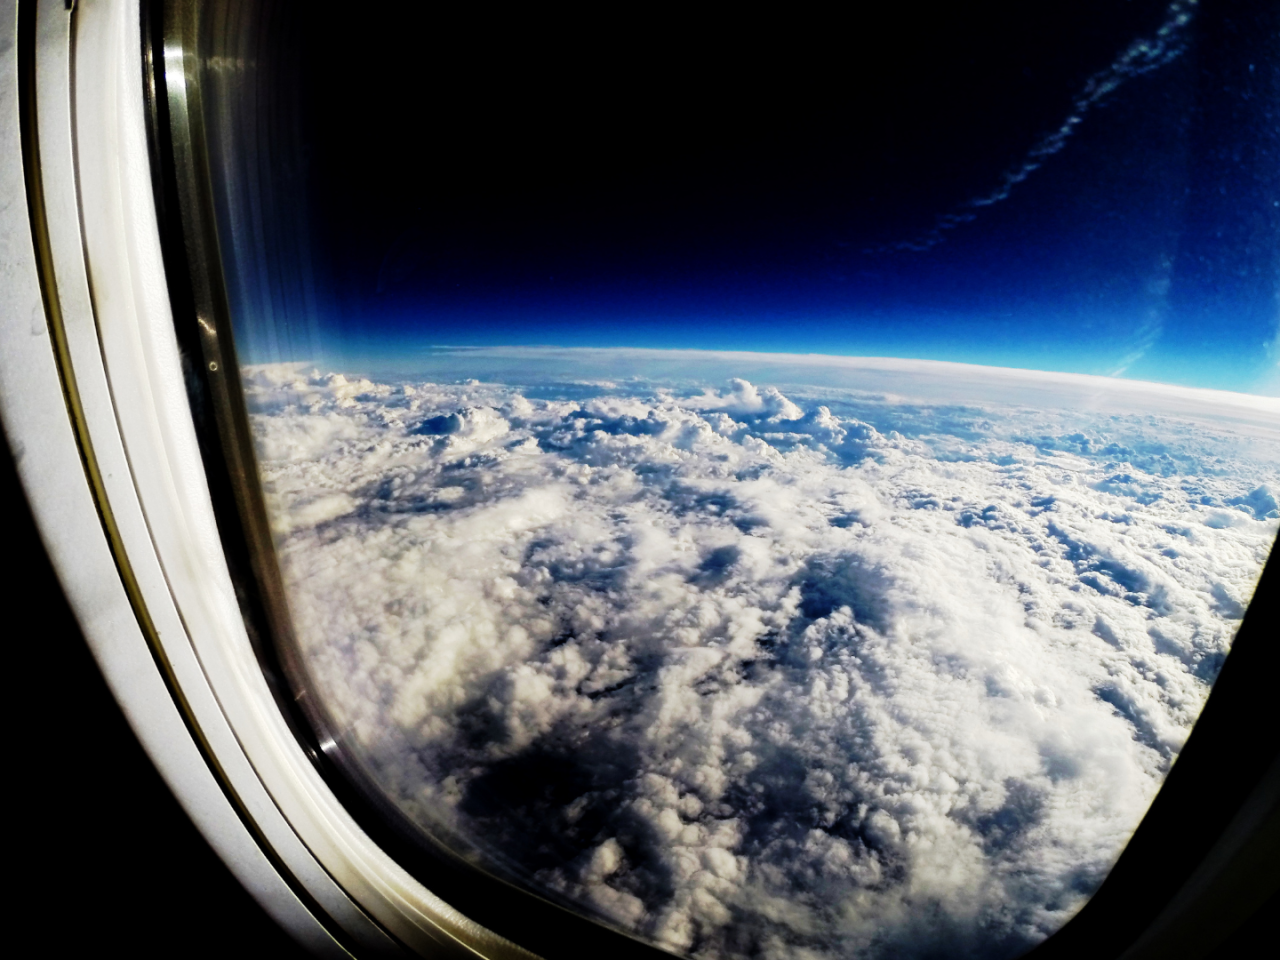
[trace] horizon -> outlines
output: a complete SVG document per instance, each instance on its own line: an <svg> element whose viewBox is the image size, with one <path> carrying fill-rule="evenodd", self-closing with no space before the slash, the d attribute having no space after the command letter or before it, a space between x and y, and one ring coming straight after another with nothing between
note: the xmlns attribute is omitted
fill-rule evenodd
<svg viewBox="0 0 1280 960"><path fill-rule="evenodd" d="M311 359L248 360L244 367L264 367L279 364L332 368L326 372L374 376L410 377L428 373L427 368L416 370L412 365L438 363L448 356L464 356L479 360L522 359L545 362L629 357L639 361L688 360L821 368L834 368L903 374L950 370L956 373L979 371L1007 377L1034 373L1037 381L1091 386L1097 389L1131 391L1158 388L1157 393L1191 396L1238 397L1248 406L1269 409L1280 416L1280 364L1267 380L1268 392L1200 385L1117 374L1099 374L1080 370L885 354L857 354L814 351L778 351L684 347L616 346L503 343L495 344L455 344L433 343L402 349L397 355L373 354L347 348L334 351L323 350ZM470 373L460 372L456 379L473 379ZM635 373L630 379L652 379Z"/></svg>
<svg viewBox="0 0 1280 960"><path fill-rule="evenodd" d="M306 178L281 178L261 250L245 248L230 282L241 355L251 363L322 355L387 370L431 347L691 350L909 359L1095 376L1266 396L1280 396L1280 135L1272 117L1280 71L1260 35L1239 35L1227 10L1189 0L1136 0L1129 4L1083 4L1041 20L941 11L923 25L907 14L889 14L884 31L861 52L832 37L816 40L811 22L780 24L727 45L720 30L653 39L669 67L572 45L536 54L494 42L442 51L427 69L406 59L404 89L451 90L453 77L471 77L466 96L428 94L411 109L433 133L433 150L416 149L419 128L381 94L400 74L329 70L334 50L350 50L347 27L312 23L304 43ZM323 122L335 104L373 104L356 131ZM765 62L750 52L755 39L779 55ZM795 46L777 47L789 27L799 31Z"/></svg>

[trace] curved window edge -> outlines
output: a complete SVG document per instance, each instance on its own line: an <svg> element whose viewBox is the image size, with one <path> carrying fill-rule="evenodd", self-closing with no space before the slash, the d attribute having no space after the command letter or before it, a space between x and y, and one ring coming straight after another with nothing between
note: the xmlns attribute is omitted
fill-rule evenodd
<svg viewBox="0 0 1280 960"><path fill-rule="evenodd" d="M468 920L451 907L503 891L482 880L468 893L458 885L473 868L444 856L429 862L358 787L354 790L312 713L293 707L278 678L289 667L274 660L273 632L288 627L267 611L273 557L252 529L252 496L252 481L252 468L225 482L216 476L247 449L233 431L238 397L231 384L214 417L200 416L211 391L208 363L236 370L225 314L212 352L191 363L202 317L191 288L205 282L215 304L221 278L214 231L194 248L175 221L186 210L174 184L151 180L164 162L164 110L175 101L164 76L145 101L146 80L169 74L171 45L163 38L163 10L181 25L198 3L86 5L66 22L66 49L78 67L62 99L78 109L70 166L59 171L52 151L17 150L46 182L17 179L33 210L13 203L0 226L11 287L5 306L0 415L48 549L100 665L152 757L200 828L245 885L295 937L319 954L399 952L384 930L414 951L529 957L525 950ZM1177 762L1106 880L1076 917L1026 956L1036 958L1206 956L1280 887L1280 734L1267 709L1276 669L1278 553L1274 546L1230 653ZM5 54L0 103L16 112L23 49L38 81L54 76L61 27L42 33L64 3L22 4L30 36ZM31 144L54 144L43 123L57 111L57 83L49 80L49 106L28 96L24 123L5 123L4 178L13 183L12 133L40 127ZM509 901L468 912L510 914L501 925L518 933L551 905L533 898L513 914ZM78 156L109 157L137 165L107 185L76 165ZM591 952L559 929L532 937L549 956ZM214 575L213 590L181 583L184 563ZM37 307L55 336L39 340L23 310ZM663 955L607 930L602 939L624 950ZM135 204L106 211L96 202L113 188ZM448 906L412 877L426 872L451 896ZM79 222L69 225L66 197L80 179ZM180 44L174 59L189 95L194 78ZM114 96L94 102L88 85L107 77ZM83 291L70 281L83 230ZM129 284L148 291L128 309L116 308ZM153 388L151 395L129 394L122 385L131 375ZM121 263L107 252L112 238L130 240ZM152 55L141 77L132 56L139 48ZM143 103L151 109L151 141L144 134ZM170 490L141 477L167 473ZM297 867L310 856L318 873Z"/></svg>
<svg viewBox="0 0 1280 960"><path fill-rule="evenodd" d="M103 385L83 369L77 379L70 376L70 357L82 344L71 345L81 308L66 262L51 249L71 236L78 246L80 229L67 155L70 131L44 122L56 119L40 109L69 99L71 20L63 3L23 3L7 0L0 5L0 111L0 186L11 200L0 212L0 267L6 279L0 324L0 420L46 553L101 672L145 751L196 826L241 883L274 921L315 954L325 955L334 941L268 862L257 839L240 818L190 732L146 638L107 529L120 518L107 514L90 478L106 464L112 479L119 463L106 436L97 447L87 448L87 423L75 416ZM100 428L110 423L112 408L90 403Z"/></svg>
<svg viewBox="0 0 1280 960"><path fill-rule="evenodd" d="M1211 696L1183 753L1166 783L1102 886L1073 920L1026 956L1050 958L1086 949L1100 956L1121 953L1154 934L1161 910L1182 887L1197 883L1196 871L1220 837L1212 827L1198 833L1193 843L1167 843L1195 812L1224 828L1233 811L1253 795L1253 807L1275 803L1275 784L1262 776L1280 749L1280 738L1268 746L1251 737L1245 750L1223 751L1216 745L1225 739L1238 745L1246 742L1223 731L1239 729L1265 730L1257 711L1264 698L1232 691L1271 670L1261 661L1272 649L1257 638L1276 617L1268 603L1277 575L1274 549L1227 662L1225 693ZM221 505L235 547L245 544L253 555L246 566L260 572L244 593L256 598L245 606L250 618L256 601L269 642L259 644L265 670L281 672L299 694L299 714L295 726L311 743L308 753L364 826L401 863L433 886L451 890L459 907L516 940L537 921L524 913L551 906L476 872L446 850L431 850L403 813L384 800L359 765L335 744L334 724L314 697L308 696L302 666L275 659L292 651L289 620L257 479L247 413L241 394L232 388L211 403L232 483L243 487ZM216 338L200 323L204 368L237 369L228 297L221 270L210 182L185 184L188 193L207 192L197 216L195 198L168 204L170 211L182 207L188 250L214 251L214 255L189 259L189 270L209 270L194 286L206 285L209 309L220 309ZM235 19L249 17L242 4L171 0L164 8L174 19L166 28L166 45L186 45L183 90L176 98L171 87L168 102L182 110L183 98L196 96L192 114L199 113L199 72L193 67L199 56L226 58L250 51L201 47L199 10L223 18L222 29L234 29ZM171 123L170 136L186 150L210 149L203 131L185 131ZM186 175L209 178L209 160L194 156L187 162ZM256 48L246 59L265 71L266 54ZM556 945L545 941L528 944L547 952ZM205 234L194 242L189 238L193 228Z"/></svg>
<svg viewBox="0 0 1280 960"><path fill-rule="evenodd" d="M3 419L23 484L60 580L107 681L149 754L191 818L245 887L292 936L318 955L403 955L405 944L418 953L454 955L526 956L432 896L369 843L317 776L276 710L251 647L226 567L191 421L162 266L145 136L138 3L85 4L70 12L59 2L5 5L12 44L6 58L6 179L17 183L5 223L7 272L16 279L6 299ZM47 120L60 110L70 126L66 164L34 160ZM76 212L78 222L41 232L49 209ZM68 283L77 279L89 290L76 309ZM41 173L43 182L23 183L24 168ZM20 73L28 102L18 118Z"/></svg>

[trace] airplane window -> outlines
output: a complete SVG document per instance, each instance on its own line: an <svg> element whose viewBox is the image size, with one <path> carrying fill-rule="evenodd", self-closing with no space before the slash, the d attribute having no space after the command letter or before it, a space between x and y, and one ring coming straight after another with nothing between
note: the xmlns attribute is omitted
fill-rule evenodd
<svg viewBox="0 0 1280 960"><path fill-rule="evenodd" d="M360 19L312 5L223 1L153 5L155 160L168 267L194 392L227 465L227 508L242 523L247 612L302 730L374 835L455 906L518 943L527 911L559 910L574 934L687 957L1015 957L1068 922L1104 881L1176 760L1226 657L1280 526L1280 176L1274 4L1151 0L719 14L381 11Z"/></svg>

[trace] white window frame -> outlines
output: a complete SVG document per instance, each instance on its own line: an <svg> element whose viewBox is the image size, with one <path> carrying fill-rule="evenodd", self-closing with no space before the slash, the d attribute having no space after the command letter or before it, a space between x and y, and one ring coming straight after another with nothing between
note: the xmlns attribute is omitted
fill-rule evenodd
<svg viewBox="0 0 1280 960"><path fill-rule="evenodd" d="M65 0L36 0L34 119L44 237L33 238L21 139L17 1L0 0L0 192L8 201L0 210L0 416L48 555L106 681L147 753L193 822L249 892L274 920L316 956L432 956L533 957L530 953L467 919L409 875L362 832L310 762L272 697L249 640L224 557L188 401L165 278L146 137L139 0L82 0L69 11Z"/></svg>

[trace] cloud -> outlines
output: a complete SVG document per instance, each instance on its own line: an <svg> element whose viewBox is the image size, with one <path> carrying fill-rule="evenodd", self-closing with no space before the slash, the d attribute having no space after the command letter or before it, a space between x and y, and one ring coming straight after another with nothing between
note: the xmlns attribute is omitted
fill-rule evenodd
<svg viewBox="0 0 1280 960"><path fill-rule="evenodd" d="M940 216L929 231L912 239L885 245L868 252L883 252L895 250L925 251L943 241L946 232L977 218L978 211L1007 199L1015 187L1041 167L1045 160L1062 149L1090 111L1102 102L1129 79L1153 71L1177 58L1186 47L1185 32L1194 15L1199 0L1171 0L1161 24L1151 36L1137 38L1105 68L1091 75L1073 99L1070 111L1057 128L1041 136L1019 163L1005 171L992 191L970 199L951 212Z"/></svg>
<svg viewBox="0 0 1280 960"><path fill-rule="evenodd" d="M1006 406L947 405L826 388L759 387L739 377L718 388L693 379L650 389L601 377L585 395L581 384L382 383L255 367L244 374L298 635L318 690L379 784L417 823L500 873L676 952L694 956L896 956L946 948L954 956L1013 956L1060 927L1099 884L1148 805L1198 714L1277 530L1271 484L1278 448L1269 433L1244 443L1239 424L1215 432L1172 416Z"/></svg>
<svg viewBox="0 0 1280 960"><path fill-rule="evenodd" d="M680 405L688 409L701 410L722 410L732 415L761 417L777 420L796 420L803 417L803 412L774 387L765 387L763 392L746 380L734 377L730 383L730 390L721 393L707 388L701 395L681 401Z"/></svg>
<svg viewBox="0 0 1280 960"><path fill-rule="evenodd" d="M854 391L883 402L906 396L918 402L1020 405L1052 409L1077 409L1097 412L1158 414L1212 424L1216 430L1237 421L1253 436L1280 436L1280 397L1181 386L1121 378L905 358L676 349L498 346L494 347L437 347L411 358L416 376L451 383L462 368L488 381L525 384L531 396L592 397L630 390L634 393L742 378L774 385L783 390L823 388L846 396Z"/></svg>

